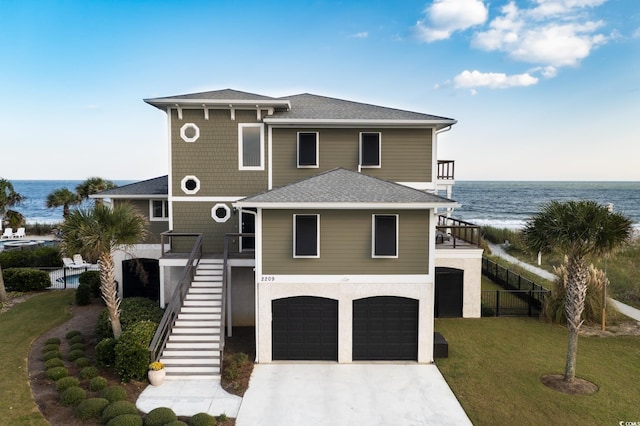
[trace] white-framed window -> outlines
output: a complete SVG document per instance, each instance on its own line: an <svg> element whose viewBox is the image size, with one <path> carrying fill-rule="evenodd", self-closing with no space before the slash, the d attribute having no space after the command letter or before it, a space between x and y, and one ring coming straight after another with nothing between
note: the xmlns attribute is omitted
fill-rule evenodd
<svg viewBox="0 0 640 426"><path fill-rule="evenodd" d="M381 132L360 132L360 146L359 165L364 168L381 168Z"/></svg>
<svg viewBox="0 0 640 426"><path fill-rule="evenodd" d="M399 222L397 214L374 214L372 217L372 258L398 258L398 246Z"/></svg>
<svg viewBox="0 0 640 426"><path fill-rule="evenodd" d="M293 219L293 258L320 258L320 227L318 214L294 214Z"/></svg>
<svg viewBox="0 0 640 426"><path fill-rule="evenodd" d="M181 181L181 188L185 194L193 195L197 193L200 189L200 181L195 175L189 175L184 177Z"/></svg>
<svg viewBox="0 0 640 426"><path fill-rule="evenodd" d="M228 221L231 216L231 209L226 204L220 203L213 206L211 210L211 217L218 223L223 223Z"/></svg>
<svg viewBox="0 0 640 426"><path fill-rule="evenodd" d="M167 221L169 217L169 205L168 200L157 199L149 200L149 205L150 213L149 215L150 221Z"/></svg>
<svg viewBox="0 0 640 426"><path fill-rule="evenodd" d="M264 170L264 139L263 124L259 123L240 123L238 126L238 148L239 170Z"/></svg>
<svg viewBox="0 0 640 426"><path fill-rule="evenodd" d="M200 131L197 125L193 123L185 123L180 130L180 135L182 139L186 142L194 142L198 139L200 135Z"/></svg>
<svg viewBox="0 0 640 426"><path fill-rule="evenodd" d="M319 132L297 132L297 168L319 168Z"/></svg>

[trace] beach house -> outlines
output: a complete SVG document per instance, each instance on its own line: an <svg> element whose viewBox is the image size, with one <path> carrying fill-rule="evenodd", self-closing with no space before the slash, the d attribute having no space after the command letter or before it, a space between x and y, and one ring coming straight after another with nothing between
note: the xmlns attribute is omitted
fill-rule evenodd
<svg viewBox="0 0 640 426"><path fill-rule="evenodd" d="M305 93L279 98L228 89L144 100L166 114L168 134L168 175L106 191L95 197L135 203L149 217L151 233L133 252L151 272L144 283L134 274L132 253L119 255L117 265L122 294L155 297L167 312L153 343L154 354L165 362L169 376L202 377L219 373L220 352L225 338L237 326L255 326L257 363L292 360L359 361L412 361L429 364L434 358L434 317L480 317L481 259L478 227L452 218L458 204L451 199L454 176L454 161L438 159L438 135L457 123L454 119Z"/></svg>

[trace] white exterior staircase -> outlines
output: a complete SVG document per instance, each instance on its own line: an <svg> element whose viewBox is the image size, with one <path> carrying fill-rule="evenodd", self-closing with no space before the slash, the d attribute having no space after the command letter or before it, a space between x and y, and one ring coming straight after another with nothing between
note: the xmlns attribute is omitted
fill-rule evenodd
<svg viewBox="0 0 640 426"><path fill-rule="evenodd" d="M192 379L220 379L220 340L222 307L223 259L200 259L195 275L160 358L165 367L167 380Z"/></svg>

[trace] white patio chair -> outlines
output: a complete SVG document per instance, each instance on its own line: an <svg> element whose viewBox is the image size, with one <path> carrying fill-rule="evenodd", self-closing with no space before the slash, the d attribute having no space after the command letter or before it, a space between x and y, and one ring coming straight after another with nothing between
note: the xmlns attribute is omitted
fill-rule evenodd
<svg viewBox="0 0 640 426"><path fill-rule="evenodd" d="M90 264L84 261L84 260L80 254L74 254L73 257L73 261L77 268L78 267L82 267L89 266Z"/></svg>
<svg viewBox="0 0 640 426"><path fill-rule="evenodd" d="M13 233L12 228L5 228L4 232L0 237L0 239L9 239L13 237Z"/></svg>
<svg viewBox="0 0 640 426"><path fill-rule="evenodd" d="M19 227L21 228L18 228L16 233L13 234L13 238L25 238L26 236L25 228L23 227Z"/></svg>

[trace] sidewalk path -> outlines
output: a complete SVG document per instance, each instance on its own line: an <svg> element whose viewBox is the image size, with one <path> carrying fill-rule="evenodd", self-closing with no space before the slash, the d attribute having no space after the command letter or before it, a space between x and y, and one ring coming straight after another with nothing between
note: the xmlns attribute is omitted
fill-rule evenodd
<svg viewBox="0 0 640 426"><path fill-rule="evenodd" d="M523 262L516 258L506 253L503 248L499 245L488 243L490 249L492 254L502 258L512 263L516 264L529 271L539 276L548 280L553 281L557 279L556 275L536 266ZM609 299L612 305L621 313L637 321L640 321L640 309L635 308L613 299Z"/></svg>

